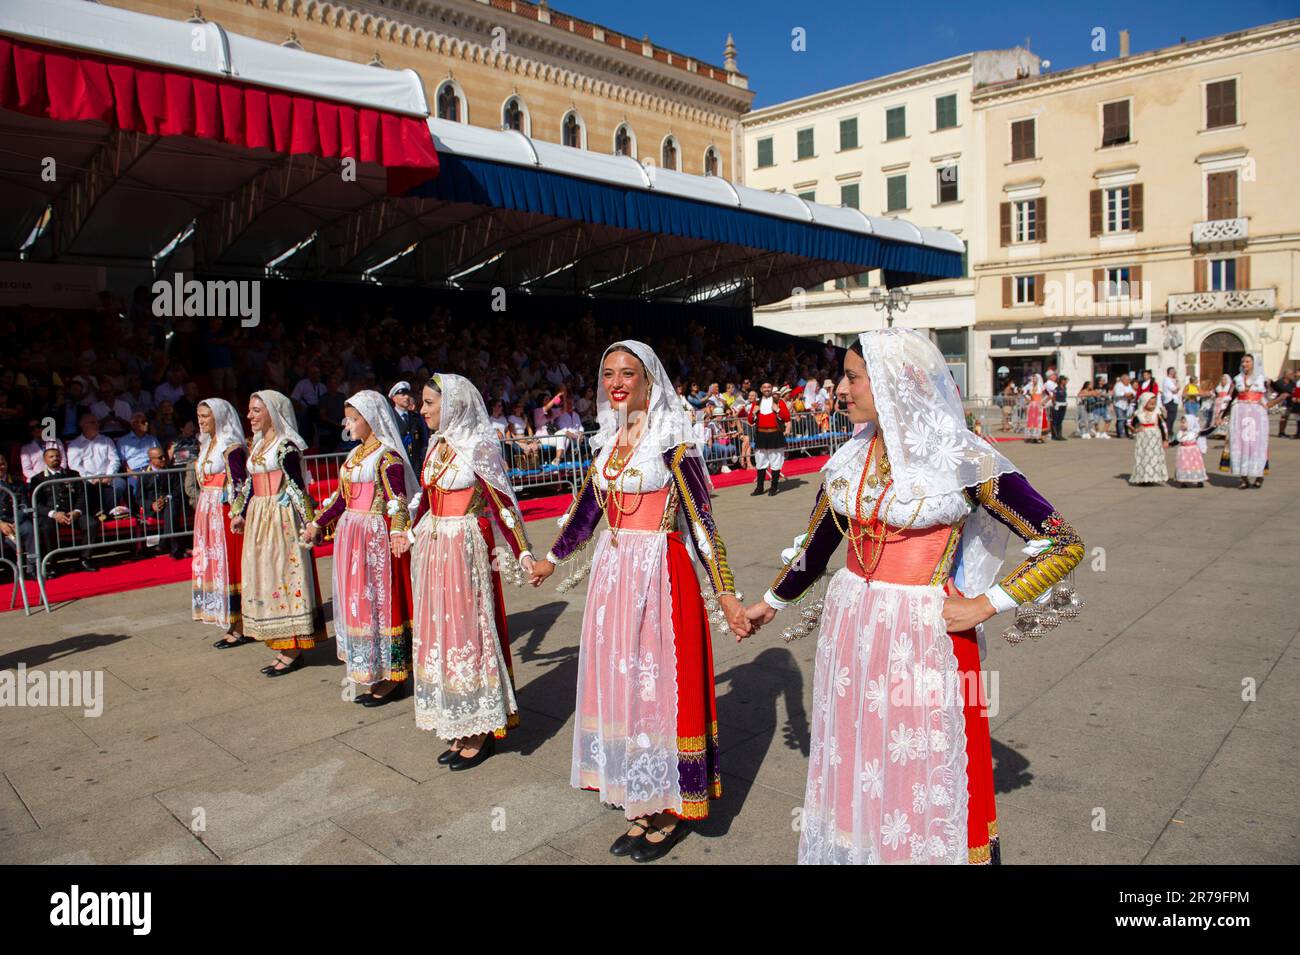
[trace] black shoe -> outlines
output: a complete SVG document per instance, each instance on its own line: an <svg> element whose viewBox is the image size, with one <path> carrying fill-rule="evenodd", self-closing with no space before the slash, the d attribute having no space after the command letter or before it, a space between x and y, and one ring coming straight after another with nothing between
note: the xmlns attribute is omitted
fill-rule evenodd
<svg viewBox="0 0 1300 955"><path fill-rule="evenodd" d="M462 771L476 767L493 755L495 751L495 736L490 732L474 757L467 758L458 753L449 761L448 766L451 771Z"/></svg>
<svg viewBox="0 0 1300 955"><path fill-rule="evenodd" d="M1255 479L1253 486L1255 488L1262 488L1263 482L1263 477L1259 477Z"/></svg>
<svg viewBox="0 0 1300 955"><path fill-rule="evenodd" d="M441 765L447 765L458 755L458 751L449 748L436 758L436 762Z"/></svg>
<svg viewBox="0 0 1300 955"><path fill-rule="evenodd" d="M626 832L620 835L610 846L609 853L617 857L629 856L642 841L647 830L644 824L634 823L641 830L640 834L632 835Z"/></svg>
<svg viewBox="0 0 1300 955"><path fill-rule="evenodd" d="M751 496L758 496L764 493L765 478L766 474L765 471L760 471L755 488L751 493Z"/></svg>
<svg viewBox="0 0 1300 955"><path fill-rule="evenodd" d="M660 842L650 842L643 836L630 853L632 860L638 862L652 862L668 854L690 829L686 821L679 818L671 831ZM652 827L653 831L663 833L662 829Z"/></svg>
<svg viewBox="0 0 1300 955"><path fill-rule="evenodd" d="M282 676L301 668L305 665L305 657L301 652L287 665L282 668L278 668L274 663L268 667L263 668L262 671L268 678L274 678Z"/></svg>
<svg viewBox="0 0 1300 955"><path fill-rule="evenodd" d="M254 638L241 634L236 641L229 641L223 638L213 643L213 647L217 649L228 649L248 644L258 642Z"/></svg>
<svg viewBox="0 0 1300 955"><path fill-rule="evenodd" d="M767 494L770 496L775 496L778 492L778 485L780 477L780 472L775 470L772 474L771 484Z"/></svg>
<svg viewBox="0 0 1300 955"><path fill-rule="evenodd" d="M371 708L385 705L395 699L402 699L406 694L407 683L403 682L379 697L374 696L373 692L365 694L357 700L363 707Z"/></svg>

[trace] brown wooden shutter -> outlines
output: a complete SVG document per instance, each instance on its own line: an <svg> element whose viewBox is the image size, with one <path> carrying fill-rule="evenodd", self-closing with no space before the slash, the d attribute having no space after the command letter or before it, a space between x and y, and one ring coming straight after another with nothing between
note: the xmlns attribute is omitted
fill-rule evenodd
<svg viewBox="0 0 1300 955"><path fill-rule="evenodd" d="M1222 196L1221 194L1222 214L1218 217L1226 219L1238 217L1238 176L1235 171L1216 174L1222 177Z"/></svg>
<svg viewBox="0 0 1300 955"><path fill-rule="evenodd" d="M1039 273L1034 276L1034 305L1043 305L1044 299L1045 273Z"/></svg>
<svg viewBox="0 0 1300 955"><path fill-rule="evenodd" d="M1250 279L1250 256L1242 256L1237 258L1236 263L1236 281L1237 289L1245 290L1251 288Z"/></svg>
<svg viewBox="0 0 1300 955"><path fill-rule="evenodd" d="M1103 268L1095 268L1092 270L1093 292L1093 302L1101 302L1105 300L1106 296L1105 282L1106 278L1106 270Z"/></svg>
<svg viewBox="0 0 1300 955"><path fill-rule="evenodd" d="M1047 238L1047 206L1045 197L1040 197L1035 200L1036 204L1036 216L1037 242L1045 242Z"/></svg>
<svg viewBox="0 0 1300 955"><path fill-rule="evenodd" d="M1130 267L1130 279L1128 296L1132 299L1141 299L1142 266L1139 265Z"/></svg>
<svg viewBox="0 0 1300 955"><path fill-rule="evenodd" d="M1207 290L1207 260L1203 259L1194 261L1194 292L1203 292Z"/></svg>
<svg viewBox="0 0 1300 955"><path fill-rule="evenodd" d="M1002 281L1002 308L1007 309L1012 307L1012 290L1013 276L1003 276Z"/></svg>
<svg viewBox="0 0 1300 955"><path fill-rule="evenodd" d="M1011 242L1011 202L1004 202L1000 204L1000 242L1001 246L1008 246Z"/></svg>
<svg viewBox="0 0 1300 955"><path fill-rule="evenodd" d="M1144 187L1142 183L1131 185L1130 194L1130 225L1131 231L1138 232L1143 231L1144 217Z"/></svg>
<svg viewBox="0 0 1300 955"><path fill-rule="evenodd" d="M1099 236L1103 230L1103 198L1101 189L1090 190L1089 201L1090 236Z"/></svg>

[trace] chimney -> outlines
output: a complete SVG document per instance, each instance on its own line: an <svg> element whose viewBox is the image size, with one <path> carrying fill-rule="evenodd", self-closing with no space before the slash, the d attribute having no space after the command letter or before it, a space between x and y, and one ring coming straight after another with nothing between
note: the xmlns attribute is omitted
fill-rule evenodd
<svg viewBox="0 0 1300 955"><path fill-rule="evenodd" d="M1119 58L1128 58L1130 51L1130 38L1128 29L1121 29L1119 32Z"/></svg>
<svg viewBox="0 0 1300 955"><path fill-rule="evenodd" d="M737 68L736 49L732 35L729 32L724 49L724 68L726 72L731 73L737 72Z"/></svg>

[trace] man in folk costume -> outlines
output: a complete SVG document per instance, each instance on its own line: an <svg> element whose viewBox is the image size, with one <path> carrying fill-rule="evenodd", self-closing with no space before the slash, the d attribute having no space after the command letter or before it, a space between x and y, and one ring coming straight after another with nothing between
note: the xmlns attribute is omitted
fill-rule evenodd
<svg viewBox="0 0 1300 955"><path fill-rule="evenodd" d="M754 456L757 473L757 481L752 496L763 494L766 471L771 470L771 482L769 496L777 494L779 479L785 456L786 438L790 433L792 426L791 412L785 401L774 395L772 383L764 382L761 387L762 396L759 402L751 406L748 413L748 422L755 427Z"/></svg>

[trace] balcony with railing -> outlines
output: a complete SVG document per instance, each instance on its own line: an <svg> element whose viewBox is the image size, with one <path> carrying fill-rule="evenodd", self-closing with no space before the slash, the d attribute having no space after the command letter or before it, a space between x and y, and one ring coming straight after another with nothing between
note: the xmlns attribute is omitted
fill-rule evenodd
<svg viewBox="0 0 1300 955"><path fill-rule="evenodd" d="M1194 223L1192 231L1192 245L1197 248L1214 249L1244 246L1248 238L1248 219L1241 217L1202 221Z"/></svg>
<svg viewBox="0 0 1300 955"><path fill-rule="evenodd" d="M1247 312L1274 311L1276 302L1276 290L1272 288L1255 289L1215 290L1173 294L1168 296L1167 311L1169 315L1189 315L1228 312L1238 313Z"/></svg>

